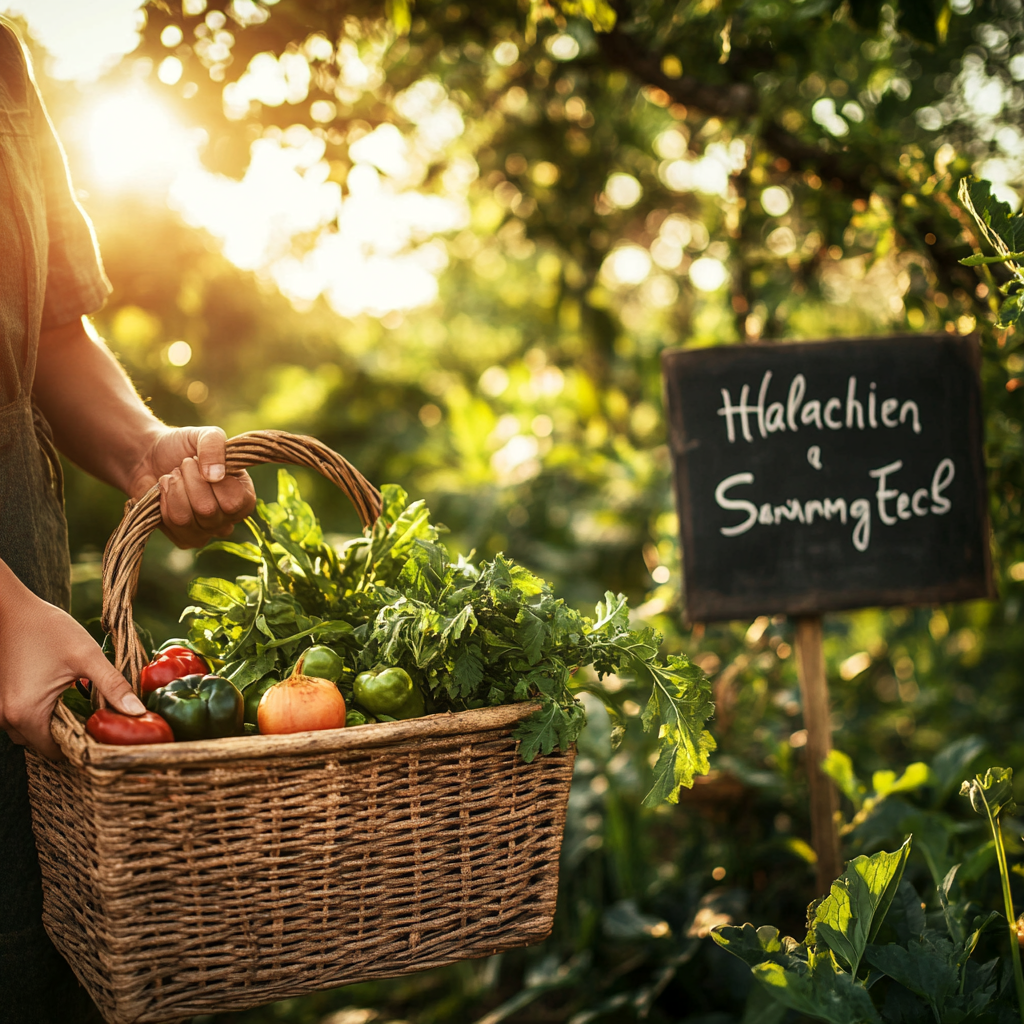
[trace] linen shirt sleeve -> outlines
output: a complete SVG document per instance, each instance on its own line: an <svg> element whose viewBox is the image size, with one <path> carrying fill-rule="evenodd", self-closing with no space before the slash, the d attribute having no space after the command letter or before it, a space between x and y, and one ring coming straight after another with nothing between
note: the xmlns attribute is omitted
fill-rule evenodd
<svg viewBox="0 0 1024 1024"><path fill-rule="evenodd" d="M75 197L64 153L42 101L29 63L30 95L36 140L40 158L41 182L45 200L48 241L45 294L41 327L47 329L62 326L101 309L112 289L104 272L93 227Z"/></svg>

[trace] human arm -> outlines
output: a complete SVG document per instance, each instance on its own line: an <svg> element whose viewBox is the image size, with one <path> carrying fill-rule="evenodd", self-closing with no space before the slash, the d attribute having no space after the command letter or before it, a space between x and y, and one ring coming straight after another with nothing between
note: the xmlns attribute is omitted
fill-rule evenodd
<svg viewBox="0 0 1024 1024"><path fill-rule="evenodd" d="M50 424L58 449L84 470L135 498L140 496L159 481L164 530L179 547L198 547L214 535L224 536L255 508L255 495L248 473L225 474L225 434L217 427L172 428L160 422L143 403L127 376L104 344L89 329L84 318L41 332L33 391L35 400Z"/></svg>
<svg viewBox="0 0 1024 1024"><path fill-rule="evenodd" d="M116 709L132 715L142 714L145 708L123 677L108 661L88 632L67 613L36 596L14 574L4 562L0 560L0 665L0 727L18 744L28 744L47 757L58 758L61 752L50 735L49 724L53 709L63 690L75 679L87 677Z"/></svg>

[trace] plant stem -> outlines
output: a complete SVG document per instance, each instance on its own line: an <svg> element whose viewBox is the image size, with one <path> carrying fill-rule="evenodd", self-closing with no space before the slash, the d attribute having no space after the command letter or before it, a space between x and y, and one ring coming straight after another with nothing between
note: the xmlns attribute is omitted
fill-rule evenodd
<svg viewBox="0 0 1024 1024"><path fill-rule="evenodd" d="M1016 917L1014 912L1009 881L1009 875L1000 824L998 818L993 816L986 800L985 807L993 837L1001 881L1006 915L1008 923L1011 952L1018 1003L1018 1008L1022 1023L1024 1024L1024 972L1022 968L1019 943L1017 938Z"/></svg>

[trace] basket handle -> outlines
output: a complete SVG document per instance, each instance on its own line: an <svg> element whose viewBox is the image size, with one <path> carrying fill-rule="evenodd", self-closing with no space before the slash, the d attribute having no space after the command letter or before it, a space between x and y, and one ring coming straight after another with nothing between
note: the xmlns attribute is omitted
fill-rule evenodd
<svg viewBox="0 0 1024 1024"><path fill-rule="evenodd" d="M140 692L139 676L147 660L133 624L132 602L136 593L144 548L149 537L162 523L159 486L155 485L140 498L127 502L124 517L108 542L104 553L102 573L103 595L102 628L112 636L115 667L128 679L136 693ZM276 463L307 466L314 469L338 487L351 501L365 529L372 526L382 510L382 495L349 462L315 438L273 430L246 432L227 440L227 472L235 472L257 464Z"/></svg>

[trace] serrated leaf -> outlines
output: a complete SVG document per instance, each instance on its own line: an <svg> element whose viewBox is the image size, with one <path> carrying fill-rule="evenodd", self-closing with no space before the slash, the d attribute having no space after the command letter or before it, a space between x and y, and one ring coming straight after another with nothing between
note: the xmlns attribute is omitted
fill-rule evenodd
<svg viewBox="0 0 1024 1024"><path fill-rule="evenodd" d="M654 770L655 784L644 799L644 806L651 806L660 801L678 802L679 786L691 787L695 776L710 771L709 754L716 749L716 741L703 726L714 712L710 683L703 671L681 656L671 656L665 666L650 662L636 652L635 644L617 645L640 678L648 678L651 682L651 695L642 715L644 730L651 731L657 723L661 750Z"/></svg>
<svg viewBox="0 0 1024 1024"><path fill-rule="evenodd" d="M519 627L517 638L529 664L534 665L540 660L547 636L546 623L538 618L530 608L522 608L516 620Z"/></svg>
<svg viewBox="0 0 1024 1024"><path fill-rule="evenodd" d="M458 653L453 660L452 675L456 690L459 696L466 697L473 692L483 679L483 663L478 650L472 647L467 647Z"/></svg>

